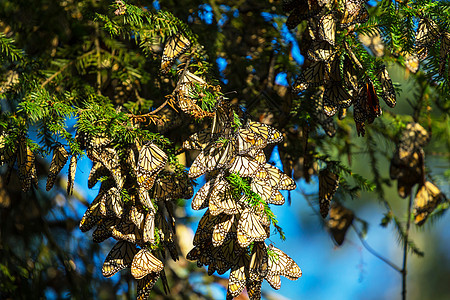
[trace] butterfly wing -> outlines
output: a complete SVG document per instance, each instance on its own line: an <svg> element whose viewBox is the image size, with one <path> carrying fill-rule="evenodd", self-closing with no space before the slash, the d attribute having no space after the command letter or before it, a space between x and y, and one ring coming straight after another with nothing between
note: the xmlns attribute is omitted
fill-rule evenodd
<svg viewBox="0 0 450 300"><path fill-rule="evenodd" d="M50 165L47 182L46 186L46 190L49 191L53 186L57 177L57 176L66 163L69 155L63 146L59 146L54 149L53 154L52 160Z"/></svg>
<svg viewBox="0 0 450 300"><path fill-rule="evenodd" d="M327 169L319 171L319 203L321 216L324 218L327 216L329 209L331 200L339 185L339 176L332 172Z"/></svg>
<svg viewBox="0 0 450 300"><path fill-rule="evenodd" d="M102 274L106 277L110 277L121 270L125 268L131 267L132 262L134 257L137 252L136 246L134 244L124 241L120 241L116 243L107 256L104 262L102 269Z"/></svg>
<svg viewBox="0 0 450 300"><path fill-rule="evenodd" d="M181 56L184 52L188 50L191 44L188 38L181 34L177 34L172 36L168 39L164 48L161 64L161 69L163 73L167 73L170 68L173 64L176 59Z"/></svg>
<svg viewBox="0 0 450 300"><path fill-rule="evenodd" d="M163 263L159 260L152 254L150 250L143 248L135 255L132 261L131 268L131 273L135 279L140 279L144 278L148 274L162 271L163 267L164 267Z"/></svg>

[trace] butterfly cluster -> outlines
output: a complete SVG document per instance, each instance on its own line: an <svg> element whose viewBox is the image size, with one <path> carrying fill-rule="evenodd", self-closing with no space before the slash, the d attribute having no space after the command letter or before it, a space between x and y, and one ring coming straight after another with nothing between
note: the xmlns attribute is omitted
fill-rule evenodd
<svg viewBox="0 0 450 300"><path fill-rule="evenodd" d="M425 222L429 215L435 210L439 203L445 201L445 195L434 184L429 181L425 180L425 157L423 149L428 143L430 138L429 133L418 123L413 122L407 124L406 128L402 131L397 148L391 161L390 170L390 175L391 179L397 179L398 191L399 195L404 198L410 195L414 185L418 184L419 186L414 202L413 209L415 223L420 226Z"/></svg>
<svg viewBox="0 0 450 300"><path fill-rule="evenodd" d="M410 195L411 188L416 184L423 183L423 179L425 175L424 166L424 153L423 148L429 141L430 136L426 130L419 124L414 122L408 124L401 134L397 147L391 160L390 169L390 177L397 180L398 190L399 195L404 198Z"/></svg>
<svg viewBox="0 0 450 300"><path fill-rule="evenodd" d="M267 246L264 242L270 235L270 227L273 217L268 204L281 205L286 201L279 190L292 190L297 186L291 178L275 167L267 163L263 150L268 144L277 143L283 139L279 131L265 124L249 121L244 125L236 126L234 122L234 113L230 106L223 104L216 109L212 126L189 137L183 144L184 149L201 151L191 165L188 175L193 179L206 174L207 180L194 196L191 207L195 210L208 208L200 221L194 239L194 248L188 253L187 258L197 262L198 266L207 265L209 274L216 272L222 274L231 269L228 287L227 298L238 297L246 286L250 299L261 299L261 282L266 279L273 288L280 289L280 274L294 281L301 276L301 271L297 264L286 254L273 246Z"/></svg>
<svg viewBox="0 0 450 300"><path fill-rule="evenodd" d="M415 51L419 59L422 60L426 59L429 55L430 49L438 43L440 42L439 59L439 74L444 77L445 75L446 64L450 53L450 32L442 30L434 20L426 17L422 17L419 21L415 37ZM449 71L450 75L450 68Z"/></svg>
<svg viewBox="0 0 450 300"><path fill-rule="evenodd" d="M5 132L0 135L0 165L6 164L8 166L5 177L5 183L8 184L14 167L17 161L18 171L18 176L21 183L22 192L27 192L31 187L32 183L37 189L38 180L35 163L35 156L28 143L27 139L24 135L20 135L18 138L14 138ZM51 181L50 177L48 181Z"/></svg>
<svg viewBox="0 0 450 300"><path fill-rule="evenodd" d="M171 200L182 198L191 198L193 191L190 181L185 173L171 170L166 153L153 142L148 142L141 145L130 146L120 151L112 147L111 140L105 137L93 137L88 134L80 134L78 138L85 147L87 156L94 162L88 180L88 187L92 188L99 180L101 184L98 195L89 206L80 222L80 229L84 232L96 227L92 234L94 242L102 242L111 237L118 241L106 257L102 270L104 276L108 278L124 268L131 268L131 273L138 283L137 299L147 299L153 286L160 276L164 279L163 262L167 251L173 260L178 260L178 254L174 241L175 232L173 210Z"/></svg>
<svg viewBox="0 0 450 300"><path fill-rule="evenodd" d="M377 117L381 115L381 109L376 90L371 78L365 74L365 69L353 51L353 46L345 39L336 39L336 33L344 30L351 32L356 24L365 23L368 19L368 13L363 0L346 0L337 2L331 1L293 1L284 1L284 11L291 12L286 22L288 28L293 29L303 20L307 20L309 35L312 41L307 52L308 59L305 63L303 72L297 78L293 86L293 92L298 93L310 88L321 86L324 88L322 106L326 117L331 118L339 111L341 115L345 115L345 110L354 104L354 117L358 134L364 135L366 122L370 124ZM396 103L396 97L392 82L385 67L381 65L375 74L382 90L381 96L388 106L394 107Z"/></svg>

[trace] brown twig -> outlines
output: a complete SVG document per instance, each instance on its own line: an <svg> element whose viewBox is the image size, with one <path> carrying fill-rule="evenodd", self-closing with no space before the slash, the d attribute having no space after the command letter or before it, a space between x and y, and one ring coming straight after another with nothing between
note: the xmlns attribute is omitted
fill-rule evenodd
<svg viewBox="0 0 450 300"><path fill-rule="evenodd" d="M405 234L405 240L403 252L403 263L401 272L402 276L402 300L406 300L407 289L407 285L406 281L407 277L407 259L408 245L407 241L408 241L410 225L411 221L411 208L414 196L414 195L411 188L409 201L407 209L407 220Z"/></svg>
<svg viewBox="0 0 450 300"><path fill-rule="evenodd" d="M355 227L353 223L351 226L356 233L360 240L362 244L366 249L368 251L373 255L384 262L397 271L401 273L402 272L401 268L396 265L375 251L364 239L360 231L357 230L356 225Z"/></svg>

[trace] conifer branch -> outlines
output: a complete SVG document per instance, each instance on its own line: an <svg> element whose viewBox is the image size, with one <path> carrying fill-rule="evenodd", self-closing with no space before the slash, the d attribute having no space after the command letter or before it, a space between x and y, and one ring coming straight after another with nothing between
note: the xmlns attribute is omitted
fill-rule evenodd
<svg viewBox="0 0 450 300"><path fill-rule="evenodd" d="M74 64L76 61L84 58L94 53L95 53L96 50L95 49L85 53L74 60L73 60L66 64L62 67L56 72L41 84L41 88L43 88L44 87L56 77L62 73L66 69L70 66Z"/></svg>

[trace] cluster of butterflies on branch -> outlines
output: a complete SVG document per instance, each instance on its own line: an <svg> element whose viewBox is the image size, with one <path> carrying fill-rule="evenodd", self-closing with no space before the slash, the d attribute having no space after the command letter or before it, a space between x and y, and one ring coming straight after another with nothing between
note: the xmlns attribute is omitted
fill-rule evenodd
<svg viewBox="0 0 450 300"><path fill-rule="evenodd" d="M191 41L180 31L166 40L160 68L165 75L177 63L178 80L171 99L181 110L197 119L213 118L210 126L192 135L183 142L181 151L200 151L187 172L176 161L175 156L155 141L138 141L125 147L118 147L110 137L78 131L75 138L93 164L88 180L88 187L92 188L100 180L101 185L97 196L89 206L80 222L80 229L84 232L91 230L94 242L100 243L111 237L117 241L105 259L102 269L103 276L109 277L126 268L131 268L131 273L137 281L137 299L147 299L156 281L162 277L164 288L168 287L164 271L164 262L168 253L173 260L178 260L178 252L174 238L176 233L173 206L175 200L193 198L191 207L195 210L207 209L200 221L193 242L194 247L187 255L187 259L197 262L198 266L208 266L208 274L230 272L227 294L227 299L239 296L246 288L250 299L261 299L261 284L265 279L275 290L281 287L280 275L294 281L302 275L301 269L285 252L264 242L270 237L271 225L281 232L269 205L282 205L286 201L280 190L290 191L296 188L295 181L280 170L267 162L264 149L269 145L281 142L283 137L281 132L266 124L242 119L220 93L220 88L210 84L190 66L191 55L184 60L180 58L191 46ZM373 77L365 75L366 70L358 59L347 39L336 38L337 29L351 32L355 26L368 21L368 13L363 0L345 0L339 5L329 0L284 0L283 9L290 13L286 24L290 30L306 19L312 41L303 73L298 77L293 87L294 92L300 92L312 87L324 86L319 89L320 122L324 127L338 111L343 112L353 104L353 113L358 133L364 135L365 122L372 123L381 113L376 87L380 87L380 95L390 108L396 105L396 97L392 82L385 67L380 64ZM419 226L445 197L434 184L425 180L423 148L428 140L428 134L419 124L409 124L402 136L391 164L391 177L398 180L399 192L402 197L406 197L414 184L420 184L414 207L415 221ZM339 186L339 170L331 163L318 173L320 215L325 219L329 213L328 226L336 242L342 244L347 230L355 217L352 211L331 200ZM35 158L25 136L19 136L17 146L5 147L7 137L4 132L0 137L0 164L8 163L9 174L17 159L19 176L23 191L28 191L33 183L37 186ZM445 65L450 49L450 35L440 34L433 21L422 19L416 37L418 54L422 57L441 35L441 69L445 71ZM55 144L46 189L51 190L60 171L69 160L69 153L62 144ZM72 194L78 157L73 154L70 158L67 192ZM219 95L213 109L205 107L202 99L205 89ZM203 175L207 178L205 184L193 195L193 180ZM127 11L123 5L117 16Z"/></svg>
<svg viewBox="0 0 450 300"><path fill-rule="evenodd" d="M281 171L267 162L263 150L268 144L280 142L283 138L279 131L267 125L251 121L238 127L233 127L234 119L233 110L225 103L216 110L212 126L191 136L182 146L186 149L201 151L189 169L189 177L193 179L206 174L207 180L193 198L192 205L193 210L208 208L199 223L194 239L194 248L187 254L187 259L197 261L198 266L208 266L208 273L212 275L216 270L220 275L231 269L228 286L227 299L239 296L246 286L250 299L261 299L261 285L264 278L273 288L279 289L281 285L280 279L281 275L293 280L301 277L301 271L297 264L286 254L272 245L267 246L264 241L270 236L270 227L273 217L268 204L281 205L286 201L279 190L291 190L296 188L295 182Z"/></svg>
<svg viewBox="0 0 450 300"><path fill-rule="evenodd" d="M390 169L390 178L397 181L398 193L403 198L408 197L412 191L413 186L418 184L419 188L416 194L413 206L414 221L419 226L425 223L428 217L437 207L441 203L445 201L446 197L433 183L425 179L425 154L423 149L429 141L430 137L429 133L418 123L413 122L407 124L406 128L402 131L394 154L391 160Z"/></svg>
<svg viewBox="0 0 450 300"><path fill-rule="evenodd" d="M173 212L173 200L192 197L193 191L192 184L185 173L177 171L176 166L169 164L167 154L153 142L148 142L141 145L130 146L120 151L111 146L109 138L101 137L92 138L88 135L79 134L80 145L86 145L86 154L94 162L88 180L88 187L93 187L98 180L102 179L98 196L92 202L80 222L80 229L84 232L96 227L92 234L94 242L101 242L111 237L118 241L106 258L102 270L103 276L110 277L124 268L131 267L131 273L137 281L138 290L137 299L146 299L158 278L162 275L164 286L168 286L162 269L167 250L173 260L178 260L178 252L174 241L175 231L175 220Z"/></svg>
<svg viewBox="0 0 450 300"><path fill-rule="evenodd" d="M345 116L348 108L353 104L353 114L358 134L364 136L366 123L370 124L382 113L378 95L382 98L389 107L394 107L396 103L396 94L391 80L385 66L377 61L375 70L370 70L374 76L369 75L367 68L360 61L354 51L357 47L354 32L356 26L367 22L369 16L364 0L345 0L341 1L319 0L284 0L283 5L284 11L291 12L286 22L288 29L293 29L303 21L307 19L308 32L312 41L307 52L307 59L303 67L303 71L298 77L293 85L293 92L298 93L310 88L320 87L322 101L321 105L326 118L330 118L338 112L340 116ZM440 30L436 23L431 19L425 17L420 19L415 39L416 43L415 49L419 58L423 59L427 56L429 48L441 41L439 71L443 77L448 56L450 52L450 33ZM342 39L341 32L346 32L346 37ZM331 123L324 120L320 123L326 124ZM333 135L331 130L328 134Z"/></svg>

